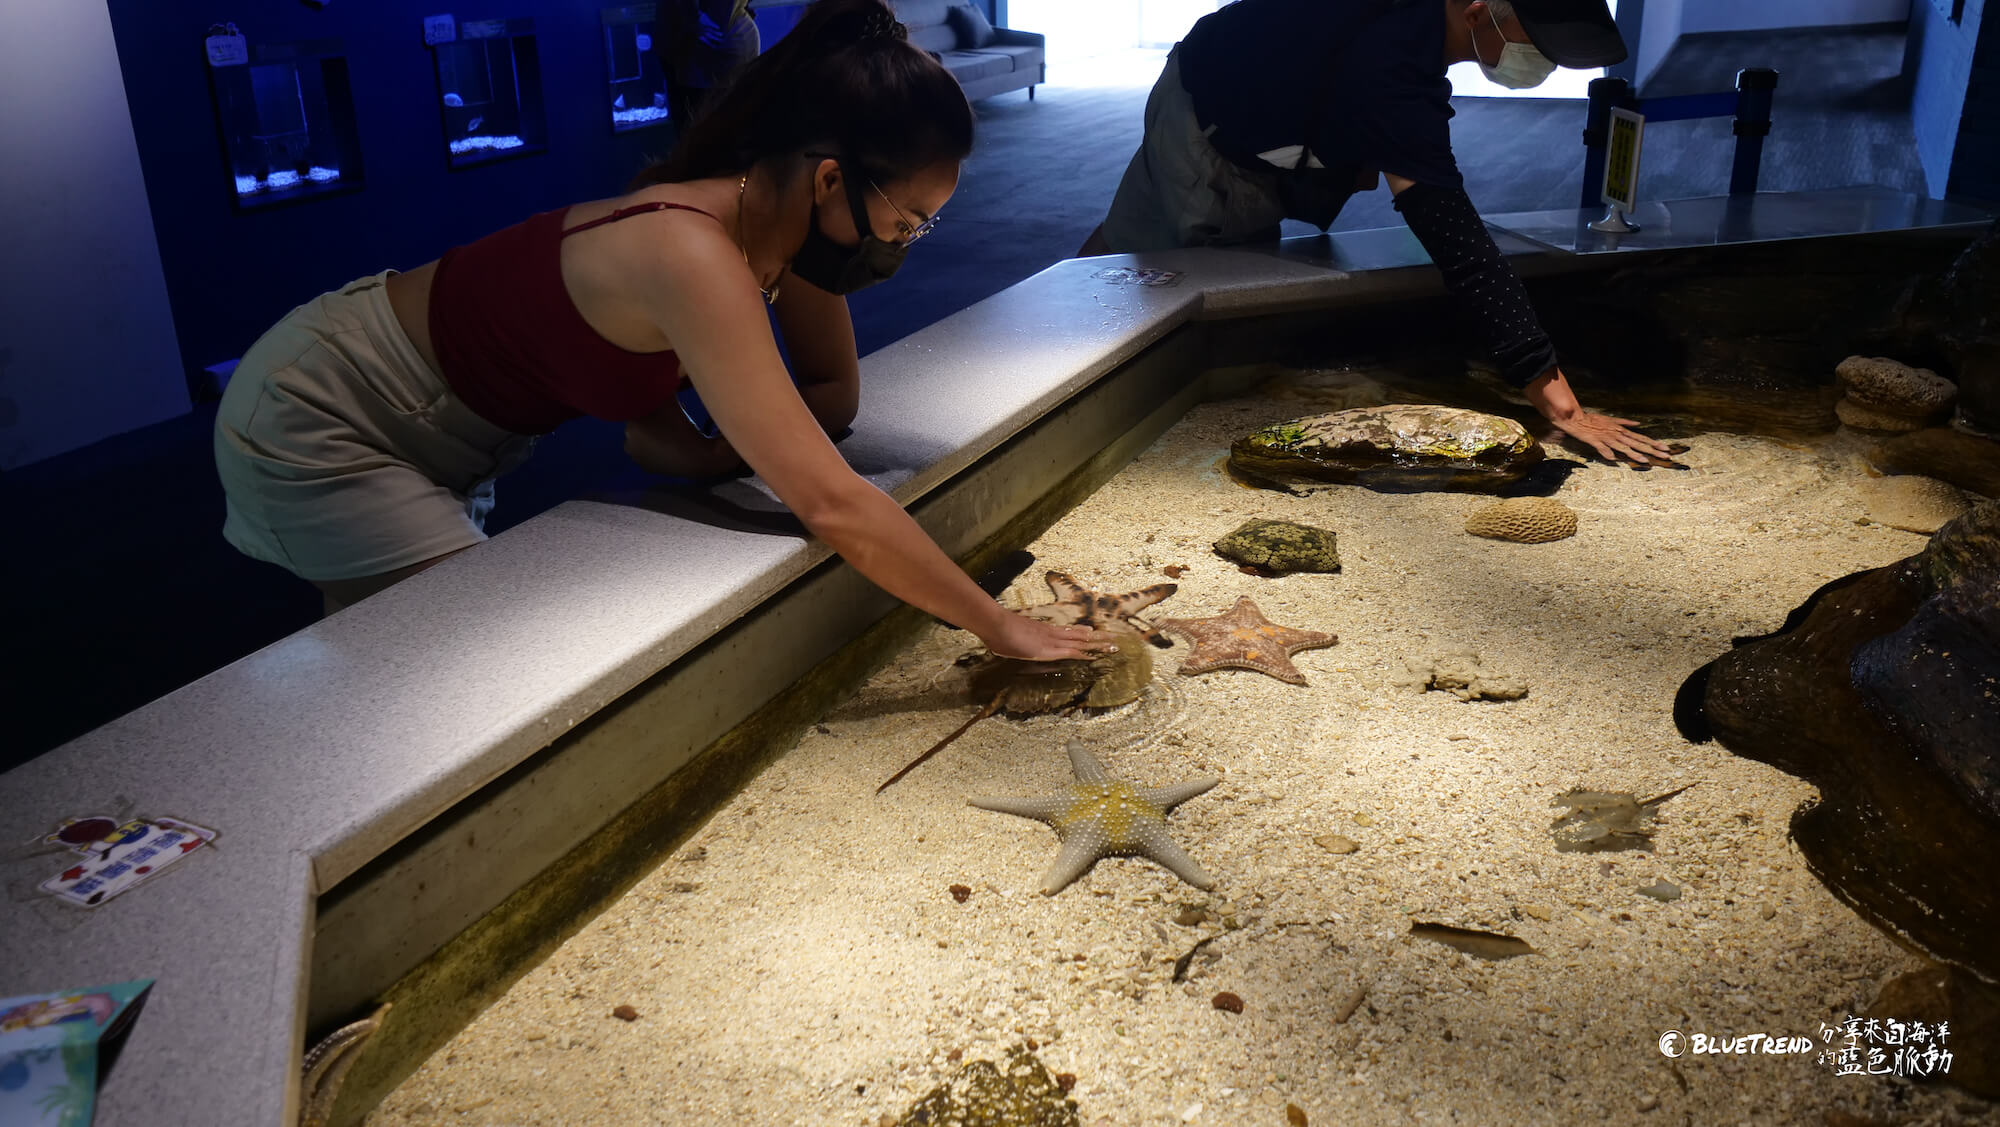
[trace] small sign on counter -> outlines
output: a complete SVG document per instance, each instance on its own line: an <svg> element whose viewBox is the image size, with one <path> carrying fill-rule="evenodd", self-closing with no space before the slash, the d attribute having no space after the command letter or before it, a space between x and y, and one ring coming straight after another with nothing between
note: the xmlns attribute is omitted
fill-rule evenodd
<svg viewBox="0 0 2000 1127"><path fill-rule="evenodd" d="M1095 272L1092 277L1117 285L1160 286L1173 286L1183 276L1183 272L1147 268L1113 267Z"/></svg>
<svg viewBox="0 0 2000 1127"><path fill-rule="evenodd" d="M88 908L97 906L141 884L215 838L215 831L170 818L136 819L121 823L110 817L96 816L71 819L44 840L48 843L64 845L85 858L39 886L57 899Z"/></svg>

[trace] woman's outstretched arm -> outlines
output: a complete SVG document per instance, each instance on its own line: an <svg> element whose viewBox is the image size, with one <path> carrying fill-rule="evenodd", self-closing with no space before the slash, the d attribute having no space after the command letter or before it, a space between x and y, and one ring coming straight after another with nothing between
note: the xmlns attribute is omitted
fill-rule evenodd
<svg viewBox="0 0 2000 1127"><path fill-rule="evenodd" d="M735 244L719 230L685 238L640 280L646 305L682 362L723 438L811 531L879 587L912 605L975 634L995 653L1034 660L1077 658L1115 648L1109 635L1076 627L1058 627L1010 611L998 605L957 566L895 501L849 467L793 383L777 351L759 291Z"/></svg>

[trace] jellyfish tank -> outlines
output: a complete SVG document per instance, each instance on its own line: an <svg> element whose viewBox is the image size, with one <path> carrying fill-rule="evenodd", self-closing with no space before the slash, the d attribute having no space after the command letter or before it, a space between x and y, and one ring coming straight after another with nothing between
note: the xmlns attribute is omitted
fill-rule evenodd
<svg viewBox="0 0 2000 1127"><path fill-rule="evenodd" d="M669 112L665 75L654 51L656 5L650 3L602 9L601 16L608 83L607 97L614 132L623 132L667 123Z"/></svg>
<svg viewBox="0 0 2000 1127"><path fill-rule="evenodd" d="M244 64L211 67L211 86L235 201L239 207L253 208L362 187L362 172L348 67L338 40L257 46Z"/></svg>
<svg viewBox="0 0 2000 1127"><path fill-rule="evenodd" d="M447 155L452 168L546 151L547 133L542 98L542 83L532 19L496 19L459 24L456 39L434 45L434 53Z"/></svg>

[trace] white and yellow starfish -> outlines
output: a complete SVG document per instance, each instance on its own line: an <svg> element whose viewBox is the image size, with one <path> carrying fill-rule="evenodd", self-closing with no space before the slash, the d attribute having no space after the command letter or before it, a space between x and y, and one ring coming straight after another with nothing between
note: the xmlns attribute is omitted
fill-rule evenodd
<svg viewBox="0 0 2000 1127"><path fill-rule="evenodd" d="M1043 821L1055 829L1063 845L1057 859L1043 877L1041 892L1052 897L1105 856L1143 856L1162 865L1196 888L1209 889L1214 882L1199 864L1169 838L1164 817L1179 804L1218 785L1218 778L1201 778L1159 788L1145 788L1111 777L1080 743L1072 740L1067 746L1076 782L1051 797L985 797L968 800L974 807Z"/></svg>

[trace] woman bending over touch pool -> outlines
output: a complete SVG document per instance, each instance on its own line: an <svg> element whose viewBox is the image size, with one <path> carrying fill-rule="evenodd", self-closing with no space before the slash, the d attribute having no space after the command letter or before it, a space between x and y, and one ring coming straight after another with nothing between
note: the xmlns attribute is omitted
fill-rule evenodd
<svg viewBox="0 0 2000 1127"><path fill-rule="evenodd" d="M664 474L713 477L747 467L759 475L810 531L887 592L978 636L993 653L1035 660L1072 659L1115 648L1104 633L1042 622L1002 608L973 583L896 502L847 466L830 439L856 416L859 366L845 294L888 278L951 196L972 142L973 116L956 81L927 53L911 45L883 0L816 0L790 35L745 67L662 163L645 171L630 194L537 215L413 270L368 276L297 308L248 350L225 393L214 438L228 509L224 535L245 554L283 566L318 586L331 613L482 541L494 478L524 459L533 437L582 414L626 423L626 450L642 468ZM676 396L684 382L695 387L717 431L706 435L684 415ZM799 381L781 359L764 307L770 304Z"/></svg>

